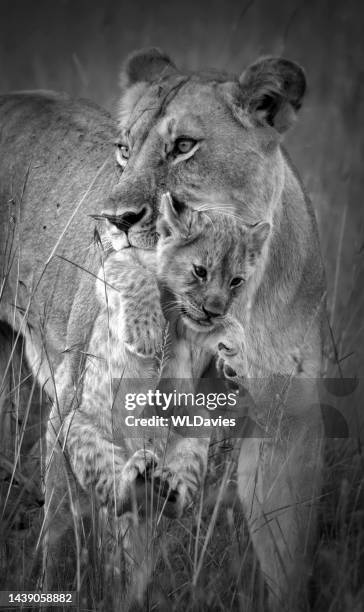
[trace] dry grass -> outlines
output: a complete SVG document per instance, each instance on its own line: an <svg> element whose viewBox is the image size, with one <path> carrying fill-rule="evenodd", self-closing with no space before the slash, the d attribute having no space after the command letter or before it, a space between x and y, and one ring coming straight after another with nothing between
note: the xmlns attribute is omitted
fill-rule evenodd
<svg viewBox="0 0 364 612"><path fill-rule="evenodd" d="M266 610L264 585L259 573L237 497L229 444L219 442L211 446L208 473L201 498L182 520L159 520L159 514L154 514L147 544L153 567L152 580L140 610L211 611L241 610L262 612ZM363 457L349 441L328 440L323 494L319 508L320 518L320 533L315 556L310 587L313 611L356 611L362 610L364 570L364 522ZM38 537L42 522L41 496L39 492L39 473L34 474L34 464L27 453L21 452L16 471L11 461L1 463L1 500L7 498L1 523L0 542L0 589L35 589L40 574ZM83 545L79 551L80 560L89 559L81 574L81 582L88 593L81 598L82 609L119 611L121 593L108 588L112 573L123 567L119 557L108 556L106 560L102 552L107 548L107 540L95 516L90 526L89 553ZM59 578L59 590L76 586L76 572L65 571ZM77 547L71 538L69 553ZM120 554L120 549L114 547L116 554Z"/></svg>

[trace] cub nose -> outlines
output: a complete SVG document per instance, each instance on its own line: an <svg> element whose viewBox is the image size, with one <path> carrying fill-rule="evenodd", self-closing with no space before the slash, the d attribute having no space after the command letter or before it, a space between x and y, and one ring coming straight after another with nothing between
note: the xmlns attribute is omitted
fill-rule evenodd
<svg viewBox="0 0 364 612"><path fill-rule="evenodd" d="M206 306L202 306L202 309L204 313L208 318L212 318L223 315L225 310L224 305L221 301L216 301L211 303Z"/></svg>
<svg viewBox="0 0 364 612"><path fill-rule="evenodd" d="M127 233L130 228L134 225L140 222L145 217L147 212L144 206L138 213L131 211L125 211L123 214L117 215L110 214L106 212L102 214L102 217L107 219L111 223L119 230Z"/></svg>

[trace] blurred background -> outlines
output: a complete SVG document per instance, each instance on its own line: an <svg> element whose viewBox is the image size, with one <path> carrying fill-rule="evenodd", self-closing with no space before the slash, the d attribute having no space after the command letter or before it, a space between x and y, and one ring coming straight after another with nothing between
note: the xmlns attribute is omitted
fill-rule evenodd
<svg viewBox="0 0 364 612"><path fill-rule="evenodd" d="M240 73L248 64L264 54L283 55L300 63L306 69L309 92L298 123L288 136L287 146L313 201L319 223L323 255L327 271L329 314L341 367L346 374L359 375L364 359L364 236L363 211L364 173L362 167L364 132L362 128L364 73L364 4L354 0L168 0L0 0L0 92L19 89L44 88L64 91L74 96L88 97L113 112L118 95L118 78L121 64L129 52L143 46L156 45L170 54L178 66L190 68L213 67ZM327 351L333 367L337 368L331 347Z"/></svg>

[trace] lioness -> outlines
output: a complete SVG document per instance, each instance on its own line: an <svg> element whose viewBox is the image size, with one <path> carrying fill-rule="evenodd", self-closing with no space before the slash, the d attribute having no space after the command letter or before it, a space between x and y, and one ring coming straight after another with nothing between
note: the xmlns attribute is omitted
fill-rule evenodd
<svg viewBox="0 0 364 612"><path fill-rule="evenodd" d="M119 169L111 162L110 151L116 132L109 117L88 103L76 102L51 94L24 94L1 98L0 131L1 246L5 253L5 278L0 306L0 317L25 336L28 360L53 399L53 371L68 348L66 367L71 387L95 313L84 308L94 284L88 274L56 256L63 253L68 260L82 266L94 256L91 246L93 226L88 214L103 214L109 220L114 249L130 247L154 248L156 240L155 223L161 195L168 190L176 200L196 207L207 201L209 206L239 214L248 225L265 219L273 228L266 265L257 286L245 331L249 377L264 377L267 386L275 375L317 377L321 366L321 325L325 290L315 218L298 177L281 145L282 136L295 118L305 91L305 77L298 65L283 59L267 58L249 67L240 78L216 73L183 74L158 50L135 53L126 63L123 73L124 92L120 105L117 157ZM298 591L305 574L302 570L310 544L314 511L312 502L319 488L320 456L320 418L317 411L292 410L284 409L266 439L249 438L242 442L238 471L238 484L256 553L269 587L271 607L292 609L297 602L288 601L289 585L294 579ZM185 456L178 451L170 461L170 469L177 473ZM193 367L195 376L200 376L207 364L200 359ZM271 415L263 402L260 417L263 426ZM15 227L11 258L5 241ZM285 425L289 435L277 436L278 424ZM311 404L314 396L309 393L306 401Z"/></svg>

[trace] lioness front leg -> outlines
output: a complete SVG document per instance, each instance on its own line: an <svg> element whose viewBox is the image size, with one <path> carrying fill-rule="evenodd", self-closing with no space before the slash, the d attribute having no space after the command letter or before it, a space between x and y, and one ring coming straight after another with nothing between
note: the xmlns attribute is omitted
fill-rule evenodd
<svg viewBox="0 0 364 612"><path fill-rule="evenodd" d="M320 488L321 454L321 422L318 407L303 414L284 417L274 437L260 438L251 438L243 440L238 465L238 483L239 495L243 505L253 545L269 590L269 610L292 612L308 609L305 594L315 529L316 506Z"/></svg>

